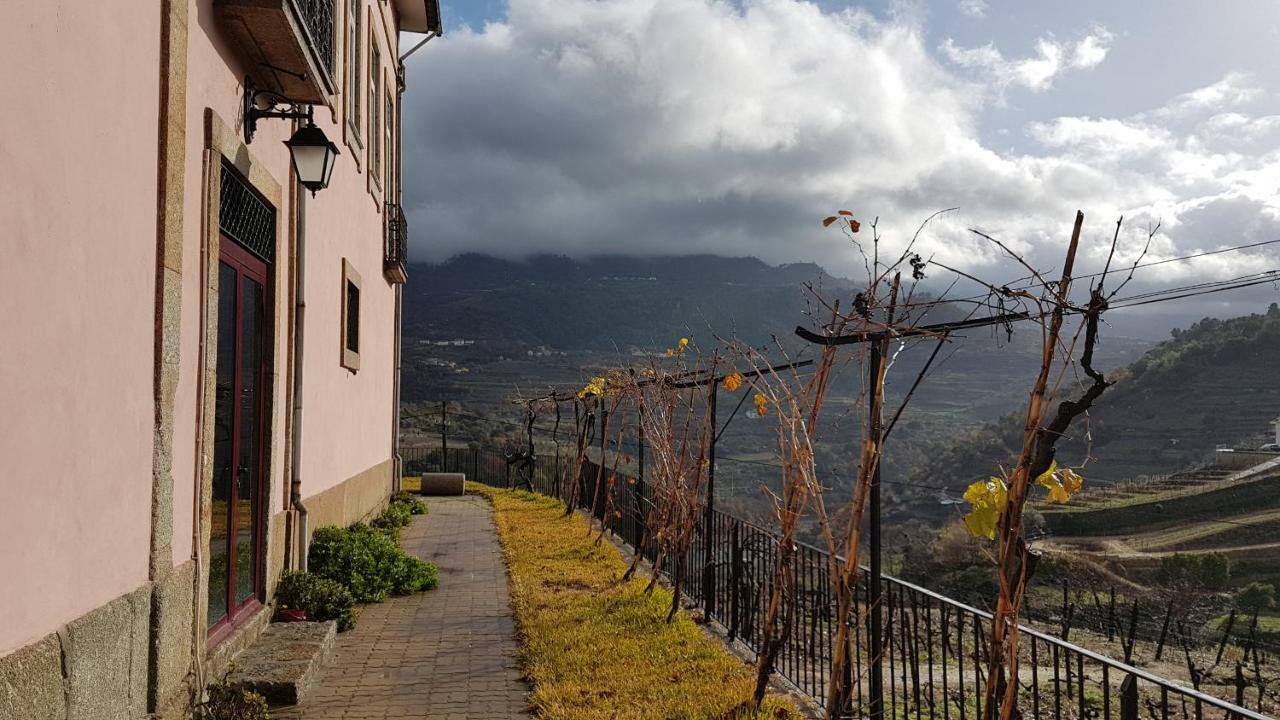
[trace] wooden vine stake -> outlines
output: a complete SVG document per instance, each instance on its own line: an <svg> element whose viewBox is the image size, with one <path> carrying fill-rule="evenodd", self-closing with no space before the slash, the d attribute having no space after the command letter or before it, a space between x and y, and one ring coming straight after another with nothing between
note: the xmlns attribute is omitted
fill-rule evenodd
<svg viewBox="0 0 1280 720"><path fill-rule="evenodd" d="M764 350L736 341L728 344L729 350L749 372L744 376L740 371L726 377L724 388L733 393L745 381L754 394L756 413L762 417L770 414L775 418L779 458L781 462L780 493L763 488L769 498L778 532L775 548L777 561L768 583L769 590L760 632L760 649L756 662L756 682L752 704L757 710L763 701L778 657L789 638L796 620L786 608L794 607L796 574L794 568L797 551L795 540L802 519L823 490L818 474L815 445L824 403L836 366L837 353L834 345L824 348L810 375L802 377L794 363L772 367ZM775 341L777 353L790 360L785 348ZM838 313L833 313L832 323L838 322Z"/></svg>
<svg viewBox="0 0 1280 720"><path fill-rule="evenodd" d="M1057 471L1056 444L1065 434L1074 419L1085 413L1110 384L1092 365L1100 318L1109 298L1104 292L1106 270L1091 291L1088 306L1082 309L1071 306L1069 297L1084 215L1078 211L1060 278L1055 284L1038 277L1045 293L1037 297L1025 292L1022 297L1038 305L1042 322L1042 361L1029 395L1022 446L1016 464L1004 483L998 477L991 480L1001 488L994 496L1007 491L1003 504L997 498L987 507L1000 514L993 533L998 544L997 563L999 593L990 628L990 648L983 709L986 720L1008 720L1018 715L1017 704L1019 653L1019 619L1029 578L1034 571L1036 555L1029 550L1023 532L1023 513L1032 485L1053 483ZM1071 349L1063 350L1063 324L1068 311L1084 315L1084 347L1079 364L1092 383L1077 400L1061 400L1053 414L1049 412L1050 379L1055 368L1061 368L1071 361ZM1066 478L1071 483L1079 482L1073 473Z"/></svg>

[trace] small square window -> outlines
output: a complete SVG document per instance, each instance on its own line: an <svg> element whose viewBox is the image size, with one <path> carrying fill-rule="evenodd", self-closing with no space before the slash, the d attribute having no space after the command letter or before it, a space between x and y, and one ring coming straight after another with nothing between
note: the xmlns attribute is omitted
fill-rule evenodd
<svg viewBox="0 0 1280 720"><path fill-rule="evenodd" d="M360 312L361 278L348 261L343 259L341 335L341 365L354 372L360 369Z"/></svg>
<svg viewBox="0 0 1280 720"><path fill-rule="evenodd" d="M355 283L347 281L347 313L348 319L345 337L345 347L348 352L359 354L359 310L360 290Z"/></svg>

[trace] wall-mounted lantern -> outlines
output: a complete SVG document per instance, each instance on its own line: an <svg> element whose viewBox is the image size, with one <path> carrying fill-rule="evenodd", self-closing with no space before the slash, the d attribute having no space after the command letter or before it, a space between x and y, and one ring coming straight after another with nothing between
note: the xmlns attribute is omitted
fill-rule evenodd
<svg viewBox="0 0 1280 720"><path fill-rule="evenodd" d="M313 105L306 105L304 111L301 105L270 91L257 91L251 79L245 78L243 117L244 135L247 144L252 142L258 120L265 118L298 119L307 121L306 125L298 130L284 144L289 148L294 168L299 180L314 196L316 192L328 186L339 152L337 147L313 121ZM259 107L259 98L266 98L270 104L264 109Z"/></svg>

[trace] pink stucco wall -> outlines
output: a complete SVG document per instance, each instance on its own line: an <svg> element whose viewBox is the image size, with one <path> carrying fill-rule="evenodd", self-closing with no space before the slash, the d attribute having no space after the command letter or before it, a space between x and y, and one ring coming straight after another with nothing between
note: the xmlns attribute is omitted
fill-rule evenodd
<svg viewBox="0 0 1280 720"><path fill-rule="evenodd" d="M338 112L322 107L316 109L317 124L342 148L330 187L306 201L306 357L304 399L305 410L302 472L304 497L311 497L391 457L394 314L394 289L382 277L382 219L380 206L367 190L366 162L357 167L351 155L360 148L344 144L339 101ZM241 93L245 71L238 55L214 18L211 0L192 0L189 29L187 170L185 267L198 269L202 228L197 221L201 205L205 110L209 107L230 126L239 129ZM183 336L175 428L174 563L191 557L196 478L196 394L199 338L199 289L198 272L184 273ZM271 457L271 514L283 509L287 488L284 435L288 397L286 384L289 276L285 248L281 246L277 276L276 395L273 400L274 447ZM362 276L361 369L354 374L341 366L342 259L347 259ZM292 130L288 121L263 120L249 149L286 191L281 213L282 243L287 243L289 156L283 144ZM382 45L384 63L393 51Z"/></svg>
<svg viewBox="0 0 1280 720"><path fill-rule="evenodd" d="M46 0L0 4L0 68L0 96L9 99L0 115L0 374L0 491L0 656L10 652L147 582L152 490L160 52L160 8L147 0L117 0L111 3ZM333 112L321 107L317 121L343 148L332 186L307 203L307 339L303 481L308 498L390 458L394 288L382 278L381 207L369 193ZM178 388L174 406L172 560L176 566L192 557L199 482L196 454L204 191L205 115L208 108L238 132L244 67L219 26L210 0L192 0L189 5L182 295ZM279 217L282 231L275 288L275 355L269 515L284 509L287 398L289 206L288 121L265 120L249 150L285 191ZM362 275L361 369L354 374L340 366L341 286L344 257ZM385 41L384 62L395 51Z"/></svg>
<svg viewBox="0 0 1280 720"><path fill-rule="evenodd" d="M340 145L342 153L330 187L307 201L306 355L305 364L305 421L302 469L304 497L311 497L391 457L394 326L394 288L382 275L382 206L368 190L368 153L357 166L352 155L363 152L359 146L342 141L341 117L325 111L320 126ZM341 366L342 261L345 257L362 277L360 333L361 351L360 370L354 374ZM384 68L395 51L379 33ZM384 3L368 2L365 6L383 10ZM362 66L368 68L368 48ZM368 121L367 107L363 120Z"/></svg>
<svg viewBox="0 0 1280 720"><path fill-rule="evenodd" d="M0 97L6 98L0 114L0 402L0 549L0 656L146 582L149 550L153 404L152 399L155 306L159 10L151 0L87 3L80 0L48 0L36 3L0 3Z"/></svg>

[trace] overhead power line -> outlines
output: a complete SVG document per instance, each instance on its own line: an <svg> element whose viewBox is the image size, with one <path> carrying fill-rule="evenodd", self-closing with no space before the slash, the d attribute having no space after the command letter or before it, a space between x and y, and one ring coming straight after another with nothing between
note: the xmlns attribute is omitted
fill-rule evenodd
<svg viewBox="0 0 1280 720"><path fill-rule="evenodd" d="M889 329L863 330L844 335L830 336L820 335L798 325L794 332L797 336L813 344L834 346L864 343L887 334L894 338L925 336L943 336L957 331L984 327L1008 325L1015 322L1046 318L1050 313L1015 312L916 327L907 327L900 330ZM1274 269L1227 280L1155 291L1113 300L1108 305L1108 311L1164 302L1202 295L1240 289L1263 284L1280 282L1280 270ZM1076 315L1085 312L1082 308L1070 307L1063 312L1067 315Z"/></svg>
<svg viewBox="0 0 1280 720"><path fill-rule="evenodd" d="M1280 244L1280 238L1265 241L1233 246L1176 257L1159 260L1128 266L1123 266L1109 270L1106 274L1120 275L1142 269L1178 262L1188 261L1210 256ZM1022 282L1016 282L1007 286L1010 290L1024 290L1035 287L1040 284L1029 278ZM976 302L989 297L989 293L953 299L946 302L961 303ZM1073 280L1089 279L1102 276L1103 271L1073 276ZM910 303L902 307L917 307L928 306L937 301Z"/></svg>

